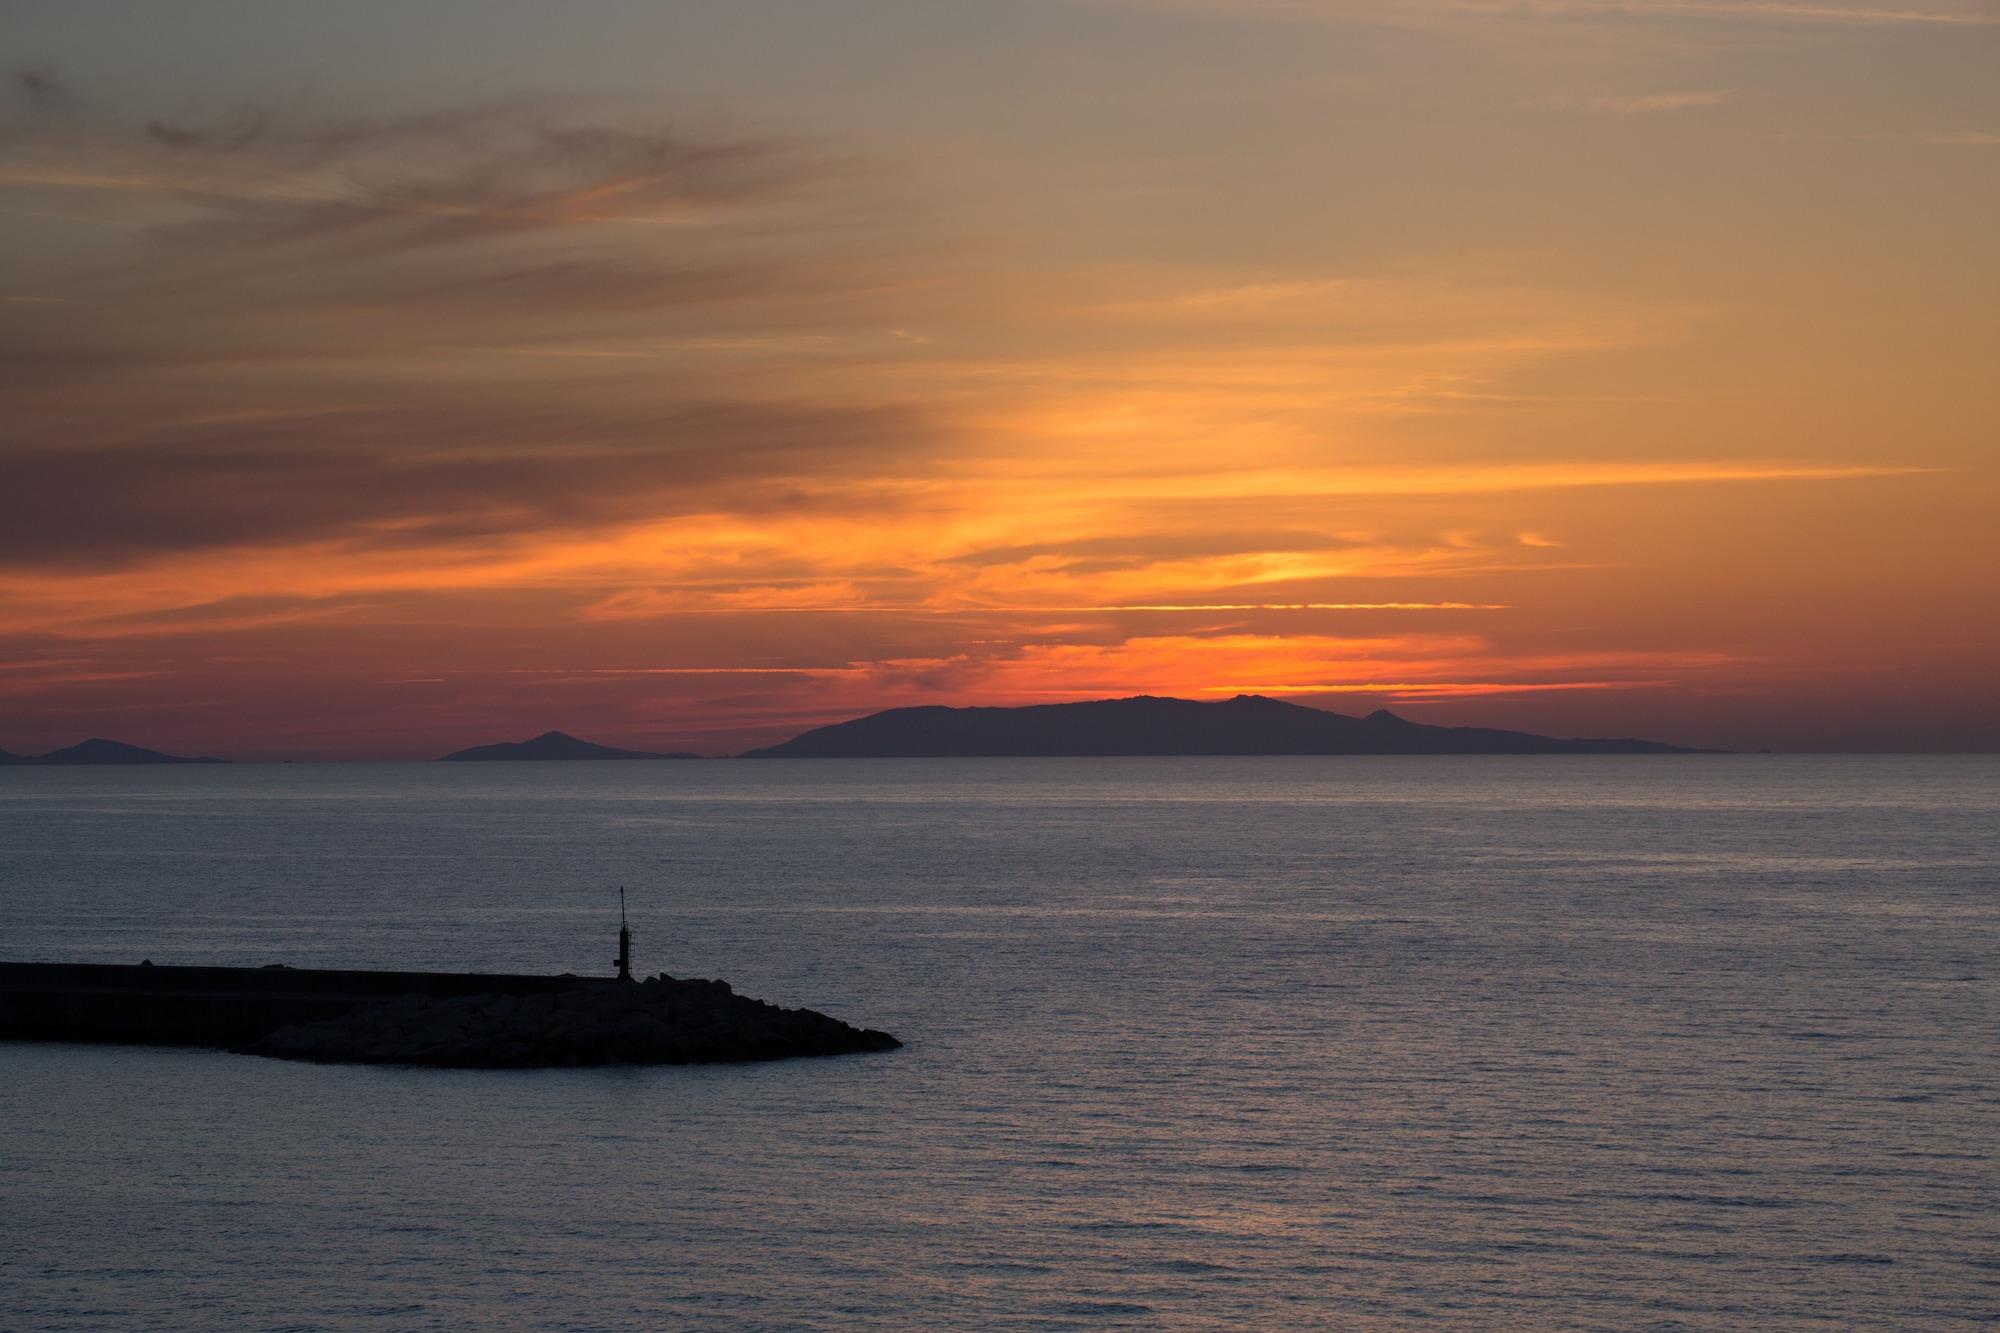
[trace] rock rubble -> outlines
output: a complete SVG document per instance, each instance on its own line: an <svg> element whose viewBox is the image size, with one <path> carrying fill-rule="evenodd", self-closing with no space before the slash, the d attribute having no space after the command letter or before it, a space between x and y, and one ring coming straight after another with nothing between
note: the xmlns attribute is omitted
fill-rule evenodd
<svg viewBox="0 0 2000 1333"><path fill-rule="evenodd" d="M855 1027L810 1009L788 1009L734 994L726 981L676 979L663 975L640 982L594 982L557 992L518 997L494 994L439 998L416 995L362 1004L337 1018L283 1028L239 1051L295 1060L468 1068L521 1068L734 1062L892 1050L902 1044L888 1033Z"/></svg>

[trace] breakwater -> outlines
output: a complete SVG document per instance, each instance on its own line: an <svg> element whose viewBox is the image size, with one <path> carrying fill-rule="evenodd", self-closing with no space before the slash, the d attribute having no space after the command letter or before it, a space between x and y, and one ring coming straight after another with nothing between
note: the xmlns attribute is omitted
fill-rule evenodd
<svg viewBox="0 0 2000 1333"><path fill-rule="evenodd" d="M885 1033L854 1027L808 1009L785 1009L734 994L726 982L655 977L642 981L562 976L307 969L0 963L0 1039L220 1047L283 1058L460 1067L523 1067L740 1061L893 1049L901 1044Z"/></svg>

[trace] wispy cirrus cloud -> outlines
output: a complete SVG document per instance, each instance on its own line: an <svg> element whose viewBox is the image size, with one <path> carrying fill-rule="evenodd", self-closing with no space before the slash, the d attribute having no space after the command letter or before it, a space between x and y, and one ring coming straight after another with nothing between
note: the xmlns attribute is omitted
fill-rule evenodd
<svg viewBox="0 0 2000 1333"><path fill-rule="evenodd" d="M399 405L295 416L269 412L236 424L133 429L113 442L16 447L3 453L11 484L0 495L0 563L49 567L103 567L199 551L338 543L345 551L414 551L564 529L597 528L728 506L740 514L811 509L797 479L867 468L875 451L914 445L923 435L916 419L887 407L701 401L690 392L687 401L648 413L596 411L510 401Z"/></svg>
<svg viewBox="0 0 2000 1333"><path fill-rule="evenodd" d="M1986 0L1901 6L1860 2L1769 0L1389 0L1389 7L1449 13L1552 18L1599 18L1619 20L1686 19L1720 22L1877 27L1895 26L1980 27L2000 24L2000 11Z"/></svg>
<svg viewBox="0 0 2000 1333"><path fill-rule="evenodd" d="M928 689L947 688L981 698L1018 703L1148 692L1198 698L1244 693L1320 696L1364 695L1391 701L1424 702L1506 693L1657 689L1736 664L1727 653L1678 651L1523 654L1500 647L1485 635L1414 632L1372 635L1290 634L1136 635L1095 643L1035 643L992 656L862 664L864 673L893 683L899 676Z"/></svg>
<svg viewBox="0 0 2000 1333"><path fill-rule="evenodd" d="M1982 148L2000 146L2000 132L1975 130L1954 131L1920 131L1897 133L1875 133L1858 136L1862 141L1911 143L1937 146Z"/></svg>
<svg viewBox="0 0 2000 1333"><path fill-rule="evenodd" d="M1558 94L1536 99L1535 105L1551 109L1621 117L1711 109L1734 100L1738 94L1736 89L1711 89L1624 95L1588 95Z"/></svg>
<svg viewBox="0 0 2000 1333"><path fill-rule="evenodd" d="M0 192L101 212L101 230L20 247L0 267L0 402L12 427L0 453L12 483L0 491L0 563L108 567L208 550L302 546L410 550L727 507L798 506L801 478L850 476L915 443L913 414L892 402L820 402L794 384L713 373L742 348L813 335L838 345L893 278L852 211L870 207L847 165L796 140L706 136L581 117L559 104L522 100L395 114L336 114L309 106L232 106L180 117L145 116L71 88L47 69L17 71L0 125ZM643 336L655 354L626 363L593 353Z"/></svg>
<svg viewBox="0 0 2000 1333"><path fill-rule="evenodd" d="M1863 0L1667 0L1115 0L1131 7L1211 11L1254 18L1356 22L1422 22L1455 18L1606 21L1626 23L1682 20L1716 24L1877 28L1903 26L1943 28L1989 27L2000 23L2000 10L1988 0L1935 0L1928 4L1886 5Z"/></svg>

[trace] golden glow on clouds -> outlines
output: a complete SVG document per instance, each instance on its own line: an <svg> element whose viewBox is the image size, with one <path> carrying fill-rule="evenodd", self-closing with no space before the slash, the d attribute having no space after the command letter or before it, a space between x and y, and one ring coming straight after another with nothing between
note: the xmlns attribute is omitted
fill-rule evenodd
<svg viewBox="0 0 2000 1333"><path fill-rule="evenodd" d="M1991 249L1962 224L1992 192L1913 155L1994 136L1933 118L1826 132L1806 150L1760 121L1780 89L1741 53L1782 33L1970 40L2000 17L1986 4L1707 3L1702 0L1358 0L1355 5L1132 0L1127 21L1392 23L1441 62L1311 95L1348 99L1312 133L1283 105L1243 132L1256 81L1215 104L1229 152L1200 137L1127 192L1105 143L1076 179L994 158L969 170L967 224L854 145L673 131L521 103L380 116L229 112L168 119L25 73L0 146L0 355L12 496L0 523L0 684L24 723L7 748L67 742L83 718L130 716L142 741L295 736L320 752L437 748L546 726L724 750L888 704L1250 692L1424 708L1435 718L1736 743L1689 720L1720 699L1831 698L1922 664L1958 681L1991 659L1992 508L1990 311L1969 268ZM1876 215L1843 154L1898 154L1908 205ZM1486 43L1499 70L1469 114L1439 71Z"/></svg>

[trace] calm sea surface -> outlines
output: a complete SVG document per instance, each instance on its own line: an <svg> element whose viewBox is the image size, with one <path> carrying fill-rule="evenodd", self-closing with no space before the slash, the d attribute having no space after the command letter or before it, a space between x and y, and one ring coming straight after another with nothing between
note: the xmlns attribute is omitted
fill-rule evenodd
<svg viewBox="0 0 2000 1333"><path fill-rule="evenodd" d="M159 1049L0 1044L0 1329L1317 1326L1724 1328L1948 1326L2000 1320L2000 760L1751 757L753 762L0 770L0 958L606 972L614 947L616 884L629 885L644 970L725 977L742 992L897 1032L902 1053L741 1067L473 1073L313 1066Z"/></svg>

